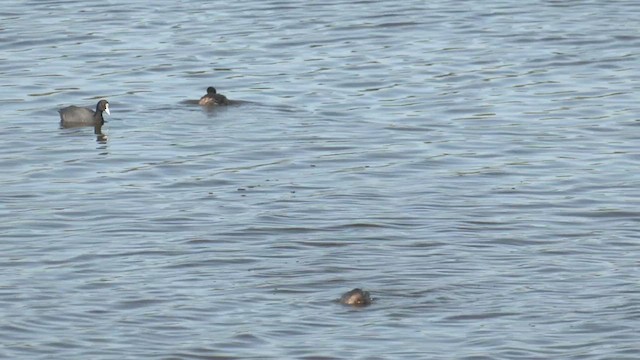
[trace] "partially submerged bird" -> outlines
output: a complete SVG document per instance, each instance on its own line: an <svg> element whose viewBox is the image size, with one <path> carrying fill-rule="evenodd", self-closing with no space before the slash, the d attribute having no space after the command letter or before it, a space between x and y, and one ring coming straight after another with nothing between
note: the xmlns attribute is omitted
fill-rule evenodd
<svg viewBox="0 0 640 360"><path fill-rule="evenodd" d="M360 307L366 306L371 304L372 300L370 296L369 292L363 290L359 288L356 288L350 291L349 291L342 295L340 299L340 303L353 306Z"/></svg>
<svg viewBox="0 0 640 360"><path fill-rule="evenodd" d="M98 102L96 106L96 111L87 108L75 106L71 106L60 109L59 112L61 121L60 123L62 127L70 127L93 126L96 128L97 133L104 123L103 112L105 112L110 115L109 105L108 101L103 99Z"/></svg>
<svg viewBox="0 0 640 360"><path fill-rule="evenodd" d="M201 97L198 104L204 106L208 106L229 105L229 100L223 95L218 93L214 87L207 87L207 94Z"/></svg>

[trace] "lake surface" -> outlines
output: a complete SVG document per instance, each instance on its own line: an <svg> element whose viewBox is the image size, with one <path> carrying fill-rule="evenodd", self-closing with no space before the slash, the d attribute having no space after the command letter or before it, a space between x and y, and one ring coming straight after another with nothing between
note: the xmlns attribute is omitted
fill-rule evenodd
<svg viewBox="0 0 640 360"><path fill-rule="evenodd" d="M640 151L639 1L346 1L292 2L280 1L212 2L40 1L5 2L0 15L0 359L636 359L640 351ZM57 109L73 104L92 107L102 98L110 100L111 112L100 136L90 128L60 129ZM367 308L352 308L336 303L341 294L358 286L371 292L375 302ZM192 104L212 85L237 103L209 110Z"/></svg>

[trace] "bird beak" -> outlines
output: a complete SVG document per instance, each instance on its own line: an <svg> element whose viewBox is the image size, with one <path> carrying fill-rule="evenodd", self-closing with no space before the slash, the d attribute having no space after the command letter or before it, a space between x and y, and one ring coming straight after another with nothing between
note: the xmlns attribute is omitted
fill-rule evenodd
<svg viewBox="0 0 640 360"><path fill-rule="evenodd" d="M107 103L105 106L105 111L109 116L110 114L109 106Z"/></svg>

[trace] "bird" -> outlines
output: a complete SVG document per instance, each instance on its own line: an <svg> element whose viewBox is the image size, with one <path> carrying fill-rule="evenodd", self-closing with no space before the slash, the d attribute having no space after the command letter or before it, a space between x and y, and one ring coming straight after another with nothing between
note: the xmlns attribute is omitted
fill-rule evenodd
<svg viewBox="0 0 640 360"><path fill-rule="evenodd" d="M340 303L353 306L360 307L366 306L371 304L372 300L368 291L364 291L360 288L356 288L349 291L342 295L340 299Z"/></svg>
<svg viewBox="0 0 640 360"><path fill-rule="evenodd" d="M215 88L211 86L207 88L207 94L201 97L198 104L204 106L211 106L228 105L229 101L224 95L218 94Z"/></svg>
<svg viewBox="0 0 640 360"><path fill-rule="evenodd" d="M97 103L95 112L89 108L79 107L74 105L63 108L58 111L60 115L60 123L62 127L69 127L92 126L99 128L104 124L103 111L110 115L109 104L107 100L102 99Z"/></svg>

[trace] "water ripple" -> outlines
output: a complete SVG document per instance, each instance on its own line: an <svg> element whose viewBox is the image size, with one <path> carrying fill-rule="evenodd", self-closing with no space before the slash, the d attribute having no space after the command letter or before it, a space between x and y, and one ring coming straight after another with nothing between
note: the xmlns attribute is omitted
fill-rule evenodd
<svg viewBox="0 0 640 360"><path fill-rule="evenodd" d="M128 358L203 359L490 358L525 358L634 359L638 354L637 227L637 84L640 76L634 62L640 41L636 29L636 1L536 2L385 2L332 0L299 5L280 1L224 3L192 2L127 3L119 0L97 3L89 1L35 1L6 3L0 14L1 101L0 252L1 358L121 359ZM73 104L92 107L98 98L108 98L113 109L99 137L92 128L60 129L57 108ZM337 304L340 294L357 286L372 291L373 305L356 309ZM231 107L202 109L196 101L212 85L234 102Z"/></svg>

